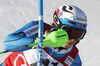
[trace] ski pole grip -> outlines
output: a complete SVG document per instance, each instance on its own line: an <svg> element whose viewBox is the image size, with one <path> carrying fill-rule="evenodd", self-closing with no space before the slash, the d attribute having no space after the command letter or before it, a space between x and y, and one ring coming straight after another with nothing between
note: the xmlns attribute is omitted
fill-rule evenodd
<svg viewBox="0 0 100 66"><path fill-rule="evenodd" d="M54 31L49 34L43 41L43 47L58 47L62 46L66 44L68 40L68 35L66 31L62 29L58 29L57 31Z"/></svg>

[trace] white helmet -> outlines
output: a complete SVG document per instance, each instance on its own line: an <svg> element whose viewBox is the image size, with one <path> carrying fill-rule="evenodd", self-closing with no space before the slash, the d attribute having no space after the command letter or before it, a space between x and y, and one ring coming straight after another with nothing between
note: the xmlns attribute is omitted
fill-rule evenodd
<svg viewBox="0 0 100 66"><path fill-rule="evenodd" d="M62 6L58 8L57 9L54 13L53 17L54 21L53 23L54 25L52 26L59 28L60 28L65 25L66 25L76 28L85 30L87 26L87 18L85 14L82 10L75 6L71 5L66 5Z"/></svg>

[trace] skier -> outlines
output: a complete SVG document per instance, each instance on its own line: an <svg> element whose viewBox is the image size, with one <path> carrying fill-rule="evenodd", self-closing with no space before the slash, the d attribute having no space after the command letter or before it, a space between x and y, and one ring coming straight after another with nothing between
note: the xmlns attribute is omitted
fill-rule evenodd
<svg viewBox="0 0 100 66"><path fill-rule="evenodd" d="M65 30L68 34L69 38L67 43L64 45L63 46L54 48L55 47L47 47L43 48L43 55L42 66L81 66L82 64L80 57L78 53L78 48L77 50L76 44L79 43L80 40L83 39L86 33L87 22L87 18L84 12L79 8L75 6L71 5L66 5L62 6L56 9L56 10L53 15L53 21L52 26L48 25L50 24L44 23L44 33L47 34L48 34L59 29L61 29ZM38 21L34 21L30 22L20 29L12 33L7 36L4 42L4 49L7 50L8 50L22 46L27 45L31 43L34 43L36 39L38 36ZM30 49L33 47L31 47L24 49L15 51L10 54L4 61L1 65L2 66L36 66L37 62L37 53L38 53L37 49Z"/></svg>

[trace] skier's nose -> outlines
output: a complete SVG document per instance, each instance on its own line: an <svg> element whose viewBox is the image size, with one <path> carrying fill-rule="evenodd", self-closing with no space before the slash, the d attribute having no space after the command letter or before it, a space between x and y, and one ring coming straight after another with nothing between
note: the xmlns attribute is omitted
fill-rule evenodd
<svg viewBox="0 0 100 66"><path fill-rule="evenodd" d="M71 41L75 41L75 39L70 39Z"/></svg>

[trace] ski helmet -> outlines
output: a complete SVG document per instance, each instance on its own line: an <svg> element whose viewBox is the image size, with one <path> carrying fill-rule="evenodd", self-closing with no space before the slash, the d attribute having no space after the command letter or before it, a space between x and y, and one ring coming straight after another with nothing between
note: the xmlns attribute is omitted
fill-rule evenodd
<svg viewBox="0 0 100 66"><path fill-rule="evenodd" d="M55 13L54 11L53 19L54 21L53 22L53 26L51 27L61 28L66 25L69 26L80 29L86 30L87 24L87 18L84 12L79 8L75 6L71 5L65 5L63 6L62 6L56 9Z"/></svg>

